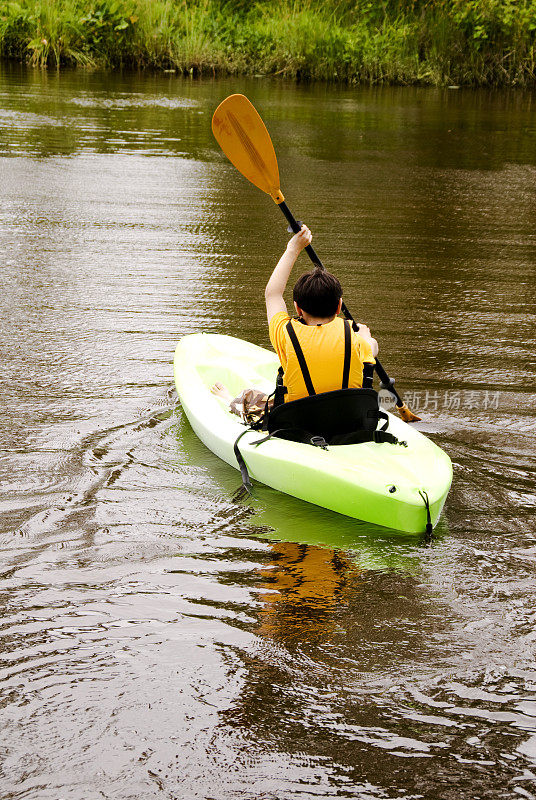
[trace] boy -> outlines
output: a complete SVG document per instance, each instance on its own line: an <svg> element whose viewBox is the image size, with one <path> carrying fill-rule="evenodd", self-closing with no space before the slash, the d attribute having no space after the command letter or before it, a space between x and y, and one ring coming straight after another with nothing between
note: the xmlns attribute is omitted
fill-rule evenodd
<svg viewBox="0 0 536 800"><path fill-rule="evenodd" d="M341 388L345 353L345 320L338 318L342 304L342 288L337 278L327 271L318 269L301 275L293 288L293 301L299 320L292 320L288 314L283 296L291 271L301 251L312 242L312 233L304 224L299 232L293 236L267 283L265 295L270 340L279 357L284 373L284 384L287 390L285 403L314 393L326 392ZM351 354L347 387L359 389L362 385L364 362L374 364L379 347L367 326L360 324L359 333L351 332ZM310 380L308 387L296 348L296 339L303 355Z"/></svg>
<svg viewBox="0 0 536 800"><path fill-rule="evenodd" d="M292 237L266 285L265 298L270 340L277 353L284 372L285 402L293 401L314 393L326 392L342 388L358 388L362 386L364 363L374 364L379 347L367 326L360 324L358 334L351 330L349 323L338 317L342 304L342 288L337 278L325 270L316 269L299 277L293 290L293 298L298 320L289 317L283 295L292 269L301 251L312 242L312 233L304 224L300 231ZM212 392L230 402L231 410L239 415L246 415L251 408L263 408L266 396L253 389L245 390L235 401L221 382L212 386ZM345 363L345 337L349 339L349 363Z"/></svg>

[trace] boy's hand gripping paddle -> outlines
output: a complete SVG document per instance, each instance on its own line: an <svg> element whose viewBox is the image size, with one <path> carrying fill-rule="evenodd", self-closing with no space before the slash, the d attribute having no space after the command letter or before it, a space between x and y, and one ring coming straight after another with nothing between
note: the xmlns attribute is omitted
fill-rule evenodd
<svg viewBox="0 0 536 800"><path fill-rule="evenodd" d="M224 153L237 169L252 183L270 196L279 207L289 223L291 229L295 234L301 230L301 224L294 217L286 204L280 188L279 172L275 151L269 134L259 114L249 100L243 94L235 94L226 98L217 108L213 115L212 124L213 133ZM394 387L394 381L390 378L377 358L375 367L383 388L387 389L395 396L397 411L405 422L417 421L421 418L412 413L403 401ZM319 268L324 269L322 262L310 244L305 249L313 264ZM352 322L354 330L358 332L358 326L343 301L342 310L345 317Z"/></svg>

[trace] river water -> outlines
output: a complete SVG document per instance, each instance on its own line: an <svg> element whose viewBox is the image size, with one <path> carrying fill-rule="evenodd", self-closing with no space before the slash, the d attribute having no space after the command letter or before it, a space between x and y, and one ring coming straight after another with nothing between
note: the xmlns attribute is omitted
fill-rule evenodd
<svg viewBox="0 0 536 800"><path fill-rule="evenodd" d="M2 612L0 646L0 795L3 800L81 800L147 798L241 800L536 797L536 564L535 483L536 107L532 94L457 89L300 87L265 79L189 81L177 77L34 72L4 65L0 78L0 219L2 419L0 429L0 559ZM276 206L231 168L212 138L209 119L218 102L231 92L244 91L260 109L274 139L288 205L314 230L316 251L343 282L347 306L374 330L384 363L411 406L423 410L421 428L451 455L454 485L432 542L356 522L259 487L253 504L233 502L240 475L206 451L188 426L173 389L172 354L181 335L204 330L229 333L268 346L262 286L288 238Z"/></svg>

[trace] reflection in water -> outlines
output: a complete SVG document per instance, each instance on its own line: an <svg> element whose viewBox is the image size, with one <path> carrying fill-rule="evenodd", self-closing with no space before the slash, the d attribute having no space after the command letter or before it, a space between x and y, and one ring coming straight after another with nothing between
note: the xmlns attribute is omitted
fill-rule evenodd
<svg viewBox="0 0 536 800"><path fill-rule="evenodd" d="M272 563L261 570L263 581L261 586L269 591L259 594L265 608L259 613L260 623L259 634L271 637L288 645L296 638L300 641L306 639L312 644L319 639L326 639L336 623L332 616L344 599L343 595L348 572L354 565L342 552L310 545L287 542L271 544Z"/></svg>
<svg viewBox="0 0 536 800"><path fill-rule="evenodd" d="M457 799L536 796L534 586L536 543L534 520L534 349L536 149L532 93L467 90L304 86L254 79L193 82L174 76L45 72L0 66L0 162L3 180L0 219L2 425L0 429L0 558L2 621L0 628L1 793L12 800L82 800L174 797L236 800L328 797ZM258 486L251 507L231 503L240 475L204 449L173 402L171 361L178 336L207 329L268 345L262 289L287 237L277 210L224 160L210 132L210 113L231 91L245 91L258 106L274 138L289 205L313 227L318 253L342 279L348 306L378 335L384 362L405 392L430 393L423 427L454 460L455 480L444 518L431 546L414 537L358 523ZM485 408L471 400L474 391L500 391L499 408ZM459 391L459 406L445 406L443 397Z"/></svg>

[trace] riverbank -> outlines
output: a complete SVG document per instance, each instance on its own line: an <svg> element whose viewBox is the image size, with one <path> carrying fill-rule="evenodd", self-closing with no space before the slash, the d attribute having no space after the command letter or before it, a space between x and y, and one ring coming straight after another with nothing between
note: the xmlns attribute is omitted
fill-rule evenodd
<svg viewBox="0 0 536 800"><path fill-rule="evenodd" d="M253 4L238 0L197 0L193 2L166 0L21 0L12 2L1 1L0 6L0 56L40 67L78 66L93 69L129 67L171 70L193 74L230 74L279 75L298 80L315 79L353 83L416 83L436 85L534 85L536 81L536 0L439 0L435 3L412 0L341 2L266 0Z"/></svg>

